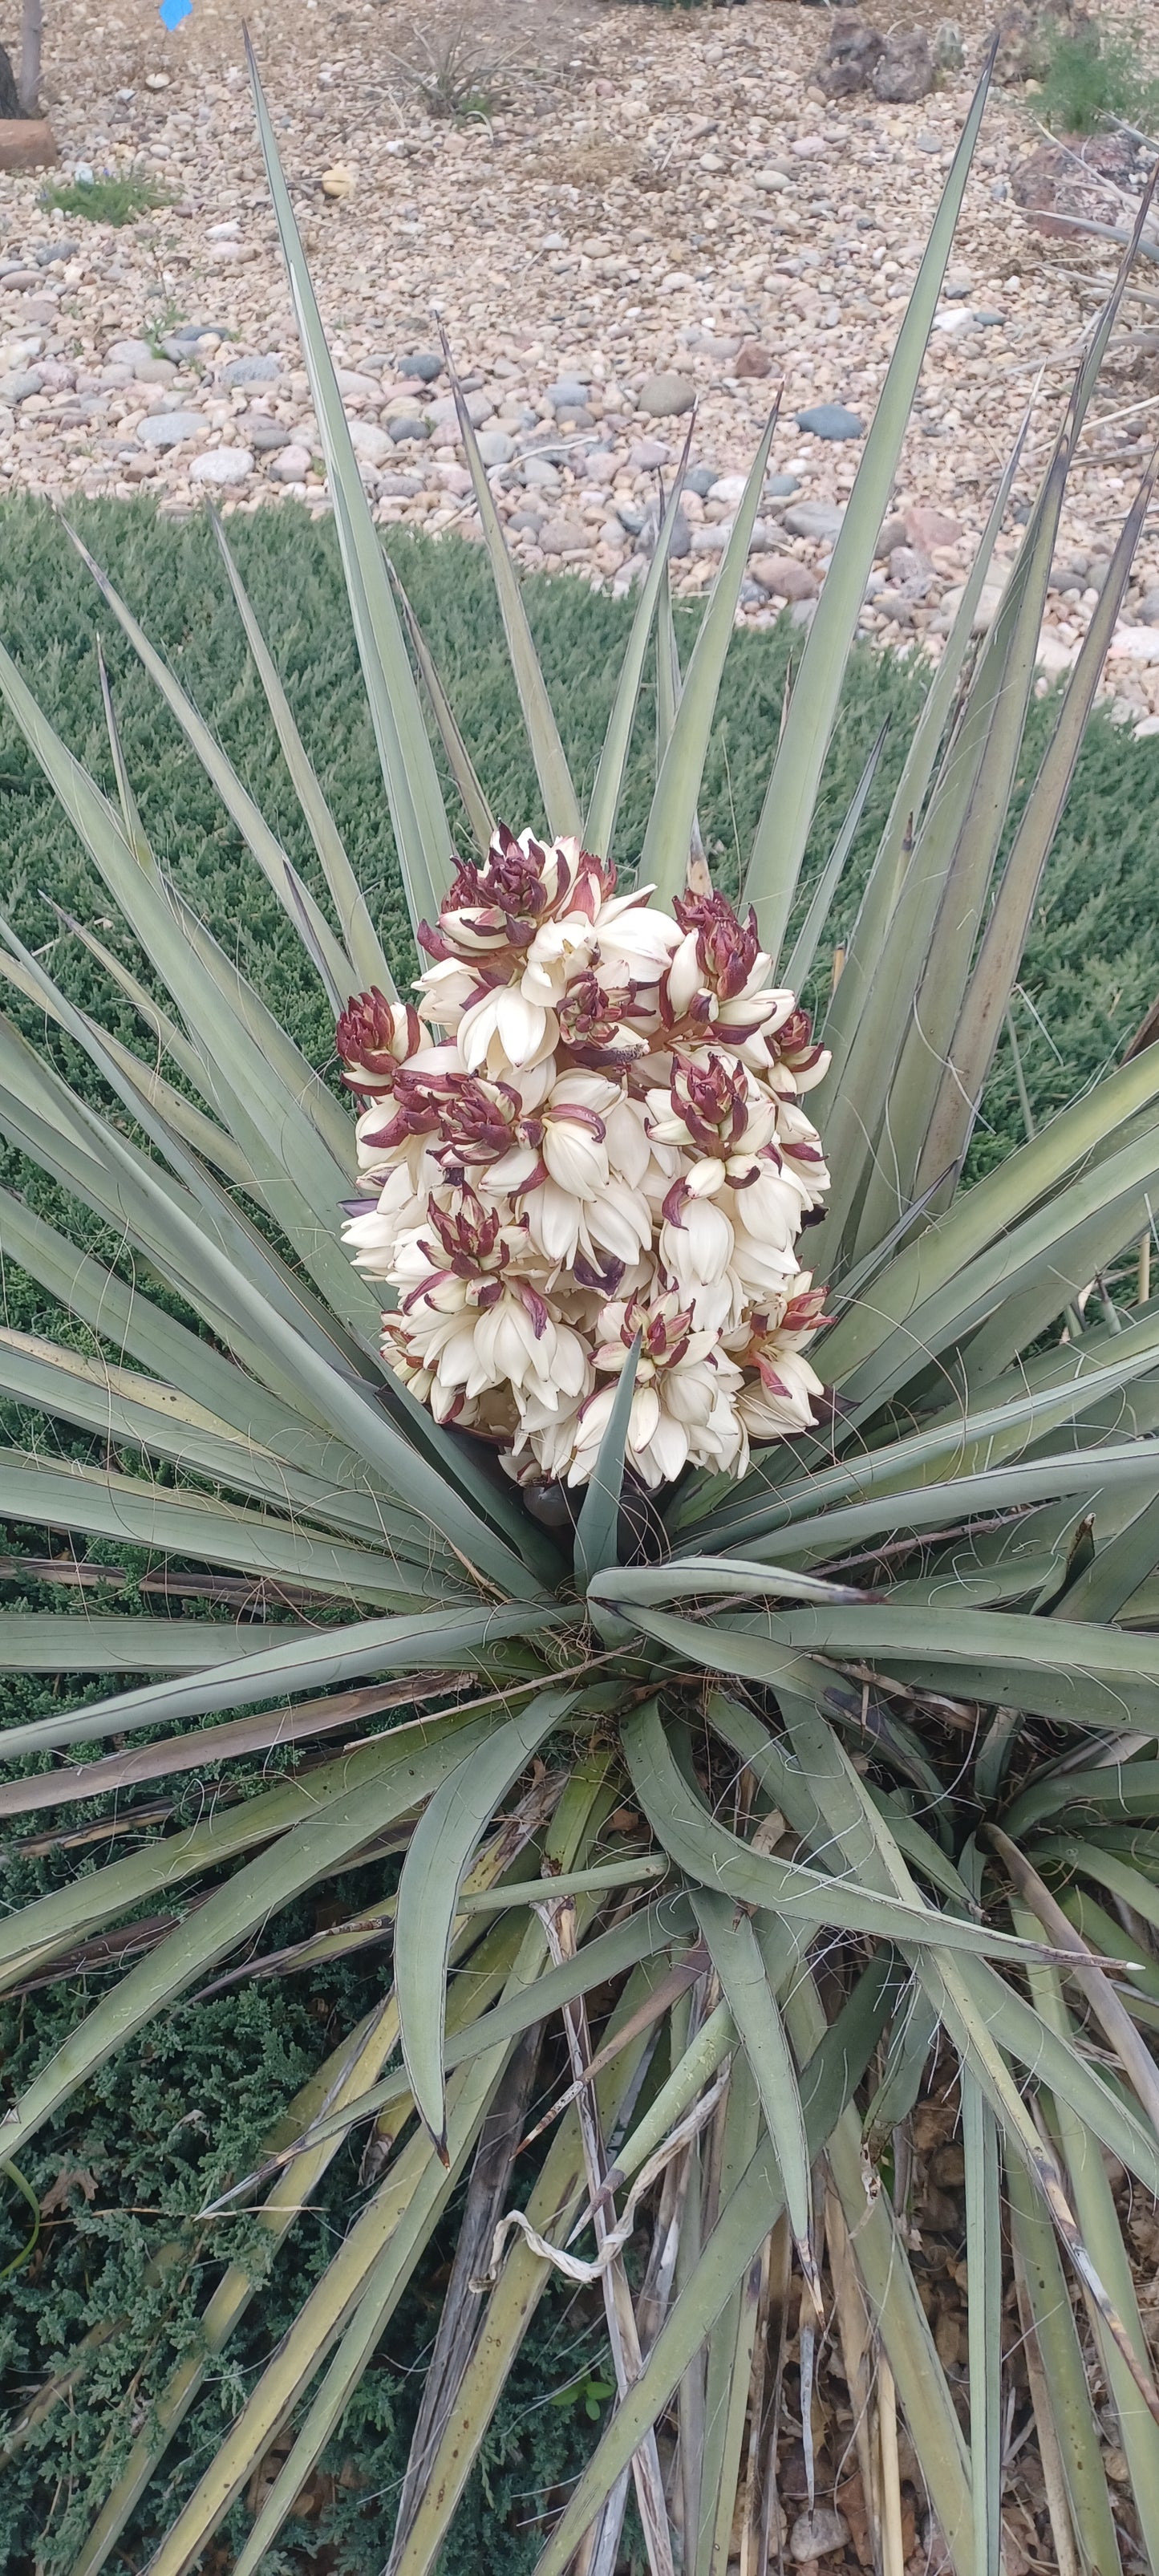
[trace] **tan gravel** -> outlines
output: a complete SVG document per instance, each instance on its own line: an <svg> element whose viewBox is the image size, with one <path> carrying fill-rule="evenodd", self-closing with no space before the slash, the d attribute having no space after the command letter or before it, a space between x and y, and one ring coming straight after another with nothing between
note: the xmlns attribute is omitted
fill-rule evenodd
<svg viewBox="0 0 1159 2576"><path fill-rule="evenodd" d="M369 487L381 518L471 535L473 511L442 383L401 385L399 355L436 350L441 315L493 449L495 488L522 562L563 566L623 591L638 575L659 462L678 453L687 419L646 417L638 398L659 370L696 388L693 457L726 484L688 497L677 586L694 595L710 580L736 502L727 480L748 465L778 379L785 382L770 471L798 485L764 507L743 614L768 623L791 593L805 621L832 542L792 528L801 504L841 505L856 475L859 443L827 444L797 427L795 412L839 401L868 423L965 108L991 13L960 11L967 66L918 105L891 107L859 95L834 111L808 79L828 31L824 11L777 0L696 13L530 0L455 1L471 42L508 52L518 71L486 121L433 122L404 71L414 19L380 0L296 0L292 19L259 7L250 20ZM175 202L121 231L44 211L36 178L5 179L0 264L0 469L9 490L126 495L145 485L180 512L214 490L231 509L264 506L290 492L327 507L314 427L255 143L237 12L223 0L198 0L183 28L167 35L150 0L124 0L116 12L80 1L50 15L44 84L66 176L78 163L151 175ZM1029 496L1056 426L1107 253L1103 243L1041 240L1011 201L1009 172L1036 144L1033 97L1005 90L991 104L896 486L897 552L874 573L864 631L935 652L1027 402L1035 402L1018 494ZM1088 566L1052 597L1043 639L1043 675L1065 667L1083 633L1119 519L1159 422L1159 362L1145 349L1126 354L1101 387L1073 474L1057 559ZM1141 613L1159 584L1159 532L1149 526L1105 682L1126 716L1159 724L1159 631ZM575 375L585 390L579 421L559 415L546 390ZM217 327L178 360L158 356L162 342L194 321ZM229 385L225 370L247 355L282 362L267 380ZM897 24L891 0L864 0L863 21ZM389 428L403 414L427 433L395 442ZM998 581L1017 551L1015 524L1001 546Z"/></svg>

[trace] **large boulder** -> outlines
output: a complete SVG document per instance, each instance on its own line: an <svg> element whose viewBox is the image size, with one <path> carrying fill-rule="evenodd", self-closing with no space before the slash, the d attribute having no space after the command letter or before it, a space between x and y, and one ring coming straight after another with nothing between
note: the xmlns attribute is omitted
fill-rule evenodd
<svg viewBox="0 0 1159 2576"><path fill-rule="evenodd" d="M1128 190L1135 171L1137 145L1127 134L1098 134L1040 146L1013 170L1010 183L1014 202L1022 208L1033 228L1045 237L1074 240L1076 223L1121 223L1124 190Z"/></svg>
<svg viewBox="0 0 1159 2576"><path fill-rule="evenodd" d="M835 17L824 55L816 70L815 77L826 97L838 101L866 89L885 48L885 40L876 28L862 23L856 17L842 12Z"/></svg>
<svg viewBox="0 0 1159 2576"><path fill-rule="evenodd" d="M879 100L890 103L915 103L929 94L935 86L935 70L928 36L920 27L889 34L872 74L871 85Z"/></svg>

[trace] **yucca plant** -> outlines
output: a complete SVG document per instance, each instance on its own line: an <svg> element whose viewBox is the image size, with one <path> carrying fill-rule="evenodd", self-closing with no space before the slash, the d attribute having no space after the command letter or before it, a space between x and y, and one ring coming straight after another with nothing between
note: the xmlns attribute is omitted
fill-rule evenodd
<svg viewBox="0 0 1159 2576"><path fill-rule="evenodd" d="M347 2232L148 2563L153 2576L191 2570L280 2435L292 2435L231 2566L248 2576L268 2558L461 2186L463 2222L393 2535L389 2576L435 2569L522 2338L554 2273L603 2297L616 2399L584 2474L547 2530L538 2576L615 2569L629 2512L653 2576L752 2576L781 2545L776 2460L791 2342L806 2454L819 2338L840 2352L876 2568L901 2576L899 2412L927 2492L931 2547L964 2576L998 2571L1011 2342L1022 2345L1058 2568L1107 2575L1121 2555L1099 2444L1114 2418L1142 2553L1159 2569L1159 2405L1107 2162L1159 2193L1159 1761L1159 1302L1135 1298L1159 1169L1159 1050L1146 1044L975 1186L961 1185L973 1125L1151 487L1139 491L999 874L1063 489L1131 258L1091 338L998 614L975 654L971 625L1018 459L1011 461L926 702L816 1043L793 999L816 968L869 775L802 916L796 893L815 795L985 103L982 81L948 179L784 720L737 912L707 879L697 794L773 430L763 440L686 673L676 657L665 561L679 479L639 601L593 793L580 809L465 408L460 416L543 801L534 835L499 826L369 515L257 78L258 125L307 358L399 867L419 948L399 991L222 533L232 587L319 863L318 894L301 880L176 679L94 565L102 590L300 934L333 1007L351 1105L301 1054L157 861L133 795L105 682L115 806L57 738L8 654L0 687L136 944L139 965L79 932L147 1032L154 1062L101 1031L5 925L8 982L84 1053L106 1090L100 1115L11 1021L0 1022L0 1129L127 1250L105 1263L12 1193L0 1196L0 1251L73 1318L66 1341L0 1331L0 1391L93 1438L85 1460L5 1453L7 1516L267 1577L297 1608L234 1630L204 1619L0 1617L6 1668L146 1677L62 1716L6 1730L8 1821L237 1761L236 1780L187 1831L142 1822L131 1846L0 1925L5 1990L62 1977L160 1900L180 1912L85 2009L0 2127L8 2188L29 2189L20 2159L101 2065L207 1978L244 1969L266 1919L357 1865L381 1871L382 1897L306 1945L298 1965L377 1942L383 1988L210 2213L252 2212L252 2251L219 2270L196 2341L134 2435L116 2436L73 2576L127 2563L139 2507L272 2260L352 2130L367 2140ZM946 2377L914 2276L908 2127L932 2068L962 2122L970 2347L964 2393ZM657 780L642 848L618 851L615 823L643 673L657 652ZM456 865L420 683L477 851ZM253 1757L313 1744L323 1756L263 1787Z"/></svg>

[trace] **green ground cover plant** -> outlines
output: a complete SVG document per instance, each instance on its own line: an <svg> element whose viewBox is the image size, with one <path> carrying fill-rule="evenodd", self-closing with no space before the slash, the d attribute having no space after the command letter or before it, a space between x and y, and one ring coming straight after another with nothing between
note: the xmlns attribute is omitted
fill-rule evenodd
<svg viewBox="0 0 1159 2576"><path fill-rule="evenodd" d="M0 1253L22 1323L0 1325L1 1485L14 1535L0 1661L15 1677L0 1794L11 1900L0 1929L10 2099L0 2130L21 2548L53 2576L306 2568L311 2561L414 2576L496 2555L539 2576L719 2576L776 2558L787 2499L794 2562L830 2552L832 2498L847 2497L879 2576L903 2576L906 2488L925 2554L963 2576L1000 2576L1009 2465L1034 2438L1040 2551L1085 2576L1159 2559L1159 2396L1131 2265L1140 2205L1158 2201L1159 1312L1145 1277L1159 1178L1159 1053L1113 1030L1123 976L1065 1106L1025 1100L1023 1142L980 1117L1114 625L1152 488L1142 480L1066 692L1034 708L1036 650L1067 476L1132 261L1090 336L995 620L975 653L972 620L1019 464L1005 474L935 677L850 655L986 100L983 77L946 183L813 623L776 723L778 641L742 643L746 786L739 805L720 693L775 424L769 422L699 625L678 632L666 572L681 475L611 675L575 672L599 754L554 713L590 599L526 600L507 556L464 400L459 411L514 689L479 685L480 638L438 660L371 521L259 84L254 104L324 445L351 624L383 783L342 832L299 725L317 714L320 763L365 759L346 654L324 667L309 611L327 559L294 565L294 639L261 617L227 531L210 527L269 711L259 742L249 678L211 691L261 803L182 685L221 615L194 587L135 609L81 538L80 561L183 738L137 715L119 644L96 711L53 721L73 612L58 598L42 658L0 647L15 858L2 944ZM915 2184L933 2120L957 2125L963 2205L934 2249ZM89 863L47 919L37 879L46 812L24 753L52 787ZM885 742L867 718L886 688L904 721L905 757L875 811ZM831 811L828 752L866 721L856 784ZM968 2308L964 2351L931 2322L944 2270ZM21 2385L36 2295L59 2350ZM132 2178L110 2166L126 2102L141 2128ZM465 568L449 551L397 561L436 587ZM157 540L135 517L101 530L128 551ZM844 2411L812 2403L822 2348ZM779 2481L794 2425L804 2485Z"/></svg>
<svg viewBox="0 0 1159 2576"><path fill-rule="evenodd" d="M173 202L171 193L142 174L129 172L115 175L102 174L89 181L52 182L44 191L43 204L67 216L122 227Z"/></svg>
<svg viewBox="0 0 1159 2576"><path fill-rule="evenodd" d="M1088 135L1120 124L1153 138L1159 121L1159 81L1145 69L1138 33L1094 18L1070 33L1061 22L1047 38L1041 68L1041 93L1035 104L1037 112L1052 131L1070 135Z"/></svg>

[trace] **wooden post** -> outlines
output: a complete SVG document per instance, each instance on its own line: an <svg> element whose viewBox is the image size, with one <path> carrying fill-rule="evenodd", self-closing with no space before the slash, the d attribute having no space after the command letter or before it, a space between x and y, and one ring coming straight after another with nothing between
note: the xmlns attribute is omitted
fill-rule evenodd
<svg viewBox="0 0 1159 2576"><path fill-rule="evenodd" d="M22 111L27 117L37 114L40 81L43 14L43 0L23 0L21 56L19 82L19 94Z"/></svg>

